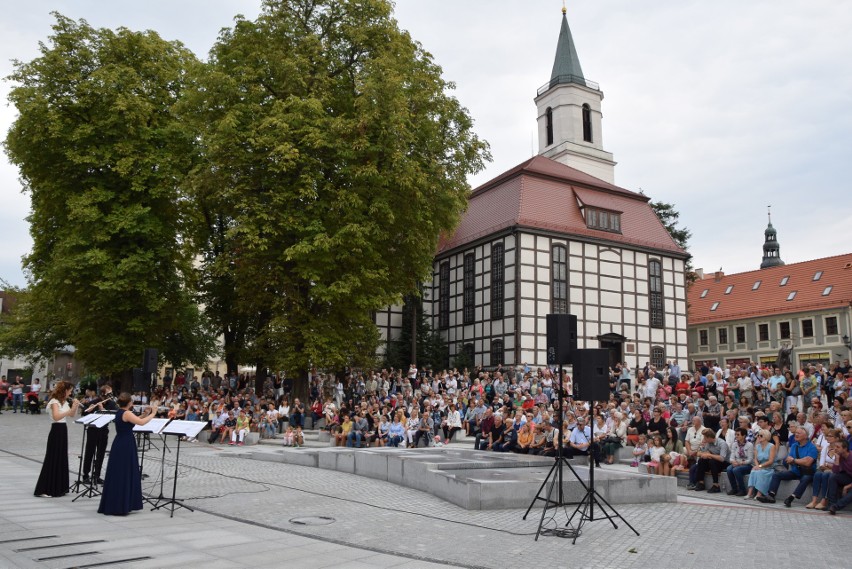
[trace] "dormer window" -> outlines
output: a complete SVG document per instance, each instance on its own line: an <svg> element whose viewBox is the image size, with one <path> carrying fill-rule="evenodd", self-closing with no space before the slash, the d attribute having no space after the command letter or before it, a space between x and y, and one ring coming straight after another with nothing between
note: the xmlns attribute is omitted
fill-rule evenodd
<svg viewBox="0 0 852 569"><path fill-rule="evenodd" d="M588 228L618 233L621 233L621 223L620 221L621 213L590 207L585 207L585 215Z"/></svg>

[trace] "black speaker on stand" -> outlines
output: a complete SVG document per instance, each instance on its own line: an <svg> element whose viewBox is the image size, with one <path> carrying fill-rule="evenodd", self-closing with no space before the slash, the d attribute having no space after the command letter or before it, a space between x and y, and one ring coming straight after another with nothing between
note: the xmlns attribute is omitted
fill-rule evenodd
<svg viewBox="0 0 852 569"><path fill-rule="evenodd" d="M588 401L591 410L594 406L594 401L606 401L609 397L608 374L609 360L608 349L577 349L577 320L575 316L562 314L547 314L547 365L558 365L558 388L559 405L557 411L557 421L559 428L556 443L556 454L555 461L523 517L525 520L538 500L544 502L542 514L535 537L536 542L540 535L552 535L569 538L575 543L587 521L606 519L617 529L615 519L620 519L639 537L638 532L595 490L594 473L594 461L590 459L588 483L581 478L563 452L563 410L567 402L564 387L562 364L572 362L574 374L573 382L574 400ZM568 469L584 489L583 498L578 502L567 501L563 491L563 467ZM562 509L567 518L565 528L544 528L547 511L554 509ZM569 517L567 510L568 505L577 505L574 511ZM571 522L578 517L576 528ZM598 508L597 517L595 511L596 504ZM588 449L593 452L591 444Z"/></svg>
<svg viewBox="0 0 852 569"><path fill-rule="evenodd" d="M143 372L143 368L133 368L132 372L133 376L132 392L147 392L149 389L149 384L145 380L145 376Z"/></svg>
<svg viewBox="0 0 852 569"><path fill-rule="evenodd" d="M158 350L153 348L146 348L143 353L143 357L142 372L144 376L145 386L141 391L149 392L154 384L158 370Z"/></svg>
<svg viewBox="0 0 852 569"><path fill-rule="evenodd" d="M554 365L569 364L574 362L574 353L577 349L577 317L570 314L546 314L547 355L547 365Z"/></svg>
<svg viewBox="0 0 852 569"><path fill-rule="evenodd" d="M603 401L608 401L610 396L609 383L609 349L584 349L577 351L573 367L574 374L573 381L573 400L578 401L586 401L590 402Z"/></svg>

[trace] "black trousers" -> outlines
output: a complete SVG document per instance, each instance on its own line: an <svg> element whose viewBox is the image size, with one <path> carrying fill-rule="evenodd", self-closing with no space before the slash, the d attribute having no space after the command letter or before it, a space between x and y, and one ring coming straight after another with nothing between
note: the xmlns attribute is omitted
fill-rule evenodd
<svg viewBox="0 0 852 569"><path fill-rule="evenodd" d="M83 474L88 476L91 471L94 478L100 478L104 458L108 440L109 431L108 427L98 428L93 428L89 427L87 433L87 437L84 455L83 466Z"/></svg>

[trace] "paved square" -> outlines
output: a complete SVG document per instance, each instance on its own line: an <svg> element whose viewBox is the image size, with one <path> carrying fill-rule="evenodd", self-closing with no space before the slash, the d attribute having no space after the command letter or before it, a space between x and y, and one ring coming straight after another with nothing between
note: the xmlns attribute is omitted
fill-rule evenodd
<svg viewBox="0 0 852 569"><path fill-rule="evenodd" d="M711 500L682 490L677 504L643 504L618 506L618 510L641 534L638 538L624 526L616 530L606 520L587 524L576 545L554 536L533 540L541 510L535 509L528 520L522 520L523 509L468 511L414 489L352 475L306 467L246 459L244 455L260 448L212 447L204 443L182 444L177 496L197 511L176 510L174 517L148 509L120 519L96 514L97 498L37 498L31 495L43 455L49 423L47 416L3 414L0 418L0 468L4 489L0 566L58 568L127 560L110 566L143 567L231 567L235 566L362 567L429 567L446 566L503 568L521 559L524 565L570 567L705 567L712 565L793 567L801 564L794 556L810 550L822 566L844 567L850 564L844 548L818 545L844 542L852 528L852 515L835 516L782 506L756 506L722 496ZM159 492L160 451L147 455L145 490ZM75 472L81 437L81 426L69 424L69 460ZM171 494L174 448L166 456L166 496ZM90 544L66 545L90 540L105 540ZM290 521L305 517L308 525Z"/></svg>

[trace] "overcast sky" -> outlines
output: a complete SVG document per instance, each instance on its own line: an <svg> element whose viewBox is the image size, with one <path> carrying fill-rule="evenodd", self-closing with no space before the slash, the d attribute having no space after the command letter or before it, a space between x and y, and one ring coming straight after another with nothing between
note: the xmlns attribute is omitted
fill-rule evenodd
<svg viewBox="0 0 852 569"><path fill-rule="evenodd" d="M568 0L568 18L586 78L598 82L603 92L603 146L614 155L616 184L677 205L683 225L693 232L690 248L696 267L733 273L759 268L768 204L772 204L772 221L778 232L782 259L789 263L849 252L850 188L852 164L852 1L824 0ZM532 156L536 114L533 99L537 88L549 80L561 19L562 0L397 0L396 18L434 57L448 79L458 84L455 94L475 119L477 132L490 143L494 161L470 183L477 186ZM6 3L0 21L0 76L9 76L12 59L31 60L50 32L53 11L103 27L157 30L163 38L180 40L203 59L222 28L231 25L234 14L256 17L260 0L32 0ZM2 155L0 171L0 277L14 284L25 284L20 261L29 250L28 197L21 193L16 171ZM7 104L0 107L0 129L4 137L16 114ZM1 83L0 96L6 103L10 84Z"/></svg>

